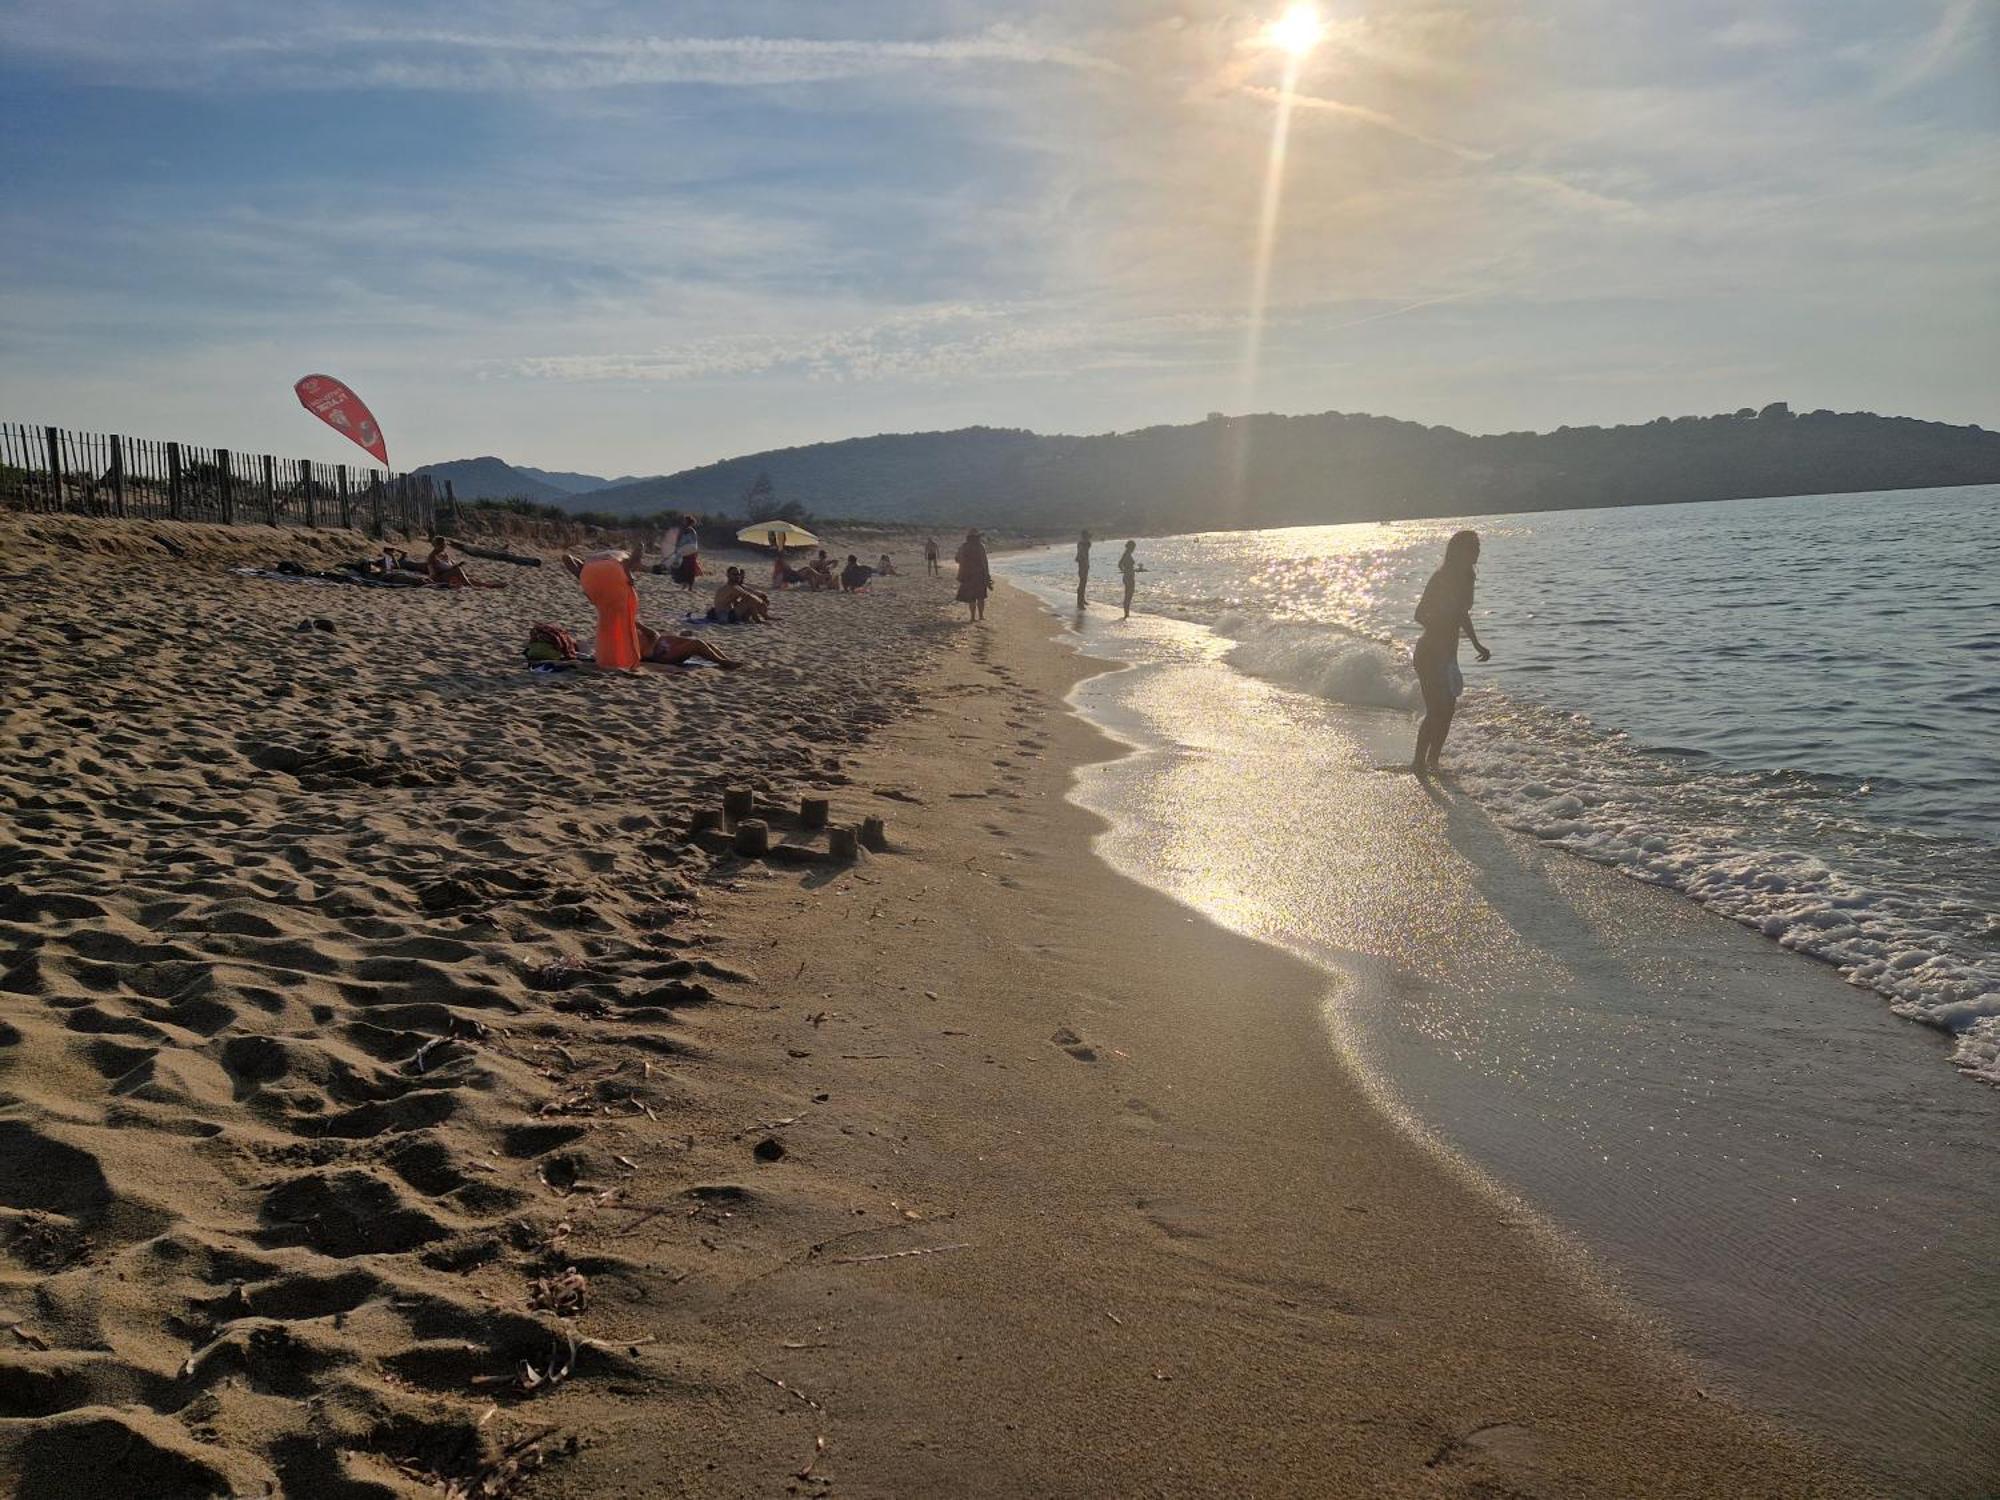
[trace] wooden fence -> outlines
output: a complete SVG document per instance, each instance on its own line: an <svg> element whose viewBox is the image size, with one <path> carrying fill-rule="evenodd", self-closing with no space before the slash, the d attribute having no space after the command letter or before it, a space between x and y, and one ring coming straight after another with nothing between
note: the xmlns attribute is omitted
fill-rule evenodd
<svg viewBox="0 0 2000 1500"><path fill-rule="evenodd" d="M380 537L393 530L412 536L434 531L441 515L456 512L449 480L439 489L428 475L397 474L371 467L316 463L179 443L0 422L0 508L99 516L251 524L360 528Z"/></svg>

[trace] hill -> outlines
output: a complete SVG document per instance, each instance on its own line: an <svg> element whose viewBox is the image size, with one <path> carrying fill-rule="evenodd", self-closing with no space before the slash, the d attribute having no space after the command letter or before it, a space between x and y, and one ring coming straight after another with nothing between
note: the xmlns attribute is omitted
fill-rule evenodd
<svg viewBox="0 0 2000 1500"><path fill-rule="evenodd" d="M734 515L761 475L775 498L826 516L955 524L1069 525L1153 531L1272 526L1443 515L2000 483L2000 433L1904 418L1824 411L1798 415L1775 403L1726 415L1656 419L1646 424L1481 436L1366 414L1262 415L1083 437L978 427L946 432L883 435L764 452L589 493L589 511L634 517L675 509ZM1241 506L1227 503L1241 472Z"/></svg>
<svg viewBox="0 0 2000 1500"><path fill-rule="evenodd" d="M548 471L524 465L511 465L514 470L566 494L578 495L609 487L637 483L642 477L629 475L613 478L567 471Z"/></svg>
<svg viewBox="0 0 2000 1500"><path fill-rule="evenodd" d="M450 480L455 495L459 500L512 499L551 502L566 499L573 492L551 483L529 471L517 468L494 456L448 461L423 466L411 472L432 477L440 483Z"/></svg>

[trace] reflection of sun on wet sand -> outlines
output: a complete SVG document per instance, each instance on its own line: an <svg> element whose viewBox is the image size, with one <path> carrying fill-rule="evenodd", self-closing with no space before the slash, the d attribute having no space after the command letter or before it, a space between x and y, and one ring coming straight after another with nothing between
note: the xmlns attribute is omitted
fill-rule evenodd
<svg viewBox="0 0 2000 1500"><path fill-rule="evenodd" d="M986 628L960 623L949 578L879 581L867 595L785 595L777 626L728 633L743 673L532 675L518 654L531 622L588 623L588 607L566 572L501 570L506 591L393 593L239 580L227 565L313 544L292 534L4 520L8 673L0 875L0 1328L0 1488L19 1495L433 1495L447 1478L501 1493L1266 1494L1846 1494L1805 1452L1701 1393L1515 1228L1395 1134L1319 1043L1315 974L1103 871L1088 848L1093 819L1062 800L1070 766L1103 744L1058 707L1073 670L1026 601L1003 593ZM744 861L685 831L732 784L780 805L825 795L842 819L889 815L890 849L852 866ZM639 580L648 616L686 607L661 579Z"/></svg>

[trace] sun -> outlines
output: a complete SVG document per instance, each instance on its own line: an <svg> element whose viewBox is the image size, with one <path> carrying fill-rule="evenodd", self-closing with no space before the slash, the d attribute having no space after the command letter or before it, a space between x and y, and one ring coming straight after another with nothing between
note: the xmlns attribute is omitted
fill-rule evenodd
<svg viewBox="0 0 2000 1500"><path fill-rule="evenodd" d="M1296 59L1305 57L1323 38L1326 28L1316 5L1301 0L1265 29L1264 38L1267 45L1283 51Z"/></svg>

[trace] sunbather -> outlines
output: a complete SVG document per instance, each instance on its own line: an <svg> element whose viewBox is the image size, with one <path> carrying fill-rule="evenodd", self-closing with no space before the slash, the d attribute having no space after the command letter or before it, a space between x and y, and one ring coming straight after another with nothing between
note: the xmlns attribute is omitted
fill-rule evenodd
<svg viewBox="0 0 2000 1500"><path fill-rule="evenodd" d="M732 567L726 570L725 582L717 591L710 612L712 618L727 616L734 621L768 622L769 616L769 603L767 595L747 587L743 568Z"/></svg>
<svg viewBox="0 0 2000 1500"><path fill-rule="evenodd" d="M449 588L503 588L502 584L496 581L477 580L471 577L463 565L450 552L446 540L441 536L432 536L432 549L426 560L425 569L434 585Z"/></svg>
<svg viewBox="0 0 2000 1500"><path fill-rule="evenodd" d="M652 664L678 665L694 659L707 659L728 671L742 667L743 662L727 657L709 642L693 637L657 632L641 623L637 625L642 660Z"/></svg>
<svg viewBox="0 0 2000 1500"><path fill-rule="evenodd" d="M840 585L843 592L855 592L865 588L869 580L874 576L875 570L859 563L856 555L850 554L840 574Z"/></svg>

